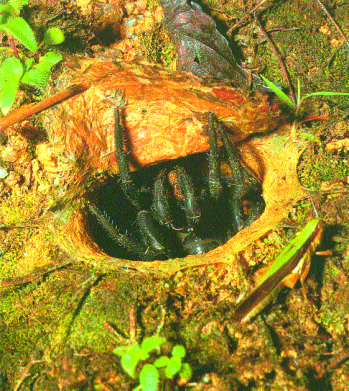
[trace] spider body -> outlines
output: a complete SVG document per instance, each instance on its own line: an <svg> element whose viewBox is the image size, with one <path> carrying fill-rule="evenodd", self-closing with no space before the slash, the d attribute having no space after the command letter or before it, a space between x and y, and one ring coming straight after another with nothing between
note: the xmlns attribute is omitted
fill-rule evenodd
<svg viewBox="0 0 349 391"><path fill-rule="evenodd" d="M138 259L147 261L192 255L205 253L223 244L240 230L259 217L264 208L264 202L261 196L261 186L240 163L234 148L219 122L210 113L208 127L210 150L208 158L201 156L164 163L158 167L153 168L147 176L146 171L140 170L143 178L138 185L137 173L131 173L127 161L127 155L123 148L123 130L120 124L120 110L115 108L115 132L116 156L120 173L118 189L119 195L113 202L112 212L106 212L102 202L88 202L89 211L102 229L100 235L110 237L109 247L113 247L113 255L130 259ZM234 176L222 175L220 169L221 151L217 144L218 134L223 142L227 161ZM250 213L246 214L243 205L246 199L251 201ZM124 226L125 220L129 220L128 225Z"/></svg>

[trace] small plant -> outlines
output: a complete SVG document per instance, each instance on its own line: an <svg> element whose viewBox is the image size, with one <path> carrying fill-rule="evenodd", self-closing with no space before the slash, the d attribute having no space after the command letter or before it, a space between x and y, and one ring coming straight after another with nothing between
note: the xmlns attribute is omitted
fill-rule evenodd
<svg viewBox="0 0 349 391"><path fill-rule="evenodd" d="M0 8L0 30L8 36L10 41L11 49L5 48L0 48L1 51L12 50L10 57L4 53L5 58L0 65L0 108L3 114L7 114L14 102L18 90L21 84L30 86L41 91L45 89L51 73L51 68L63 59L60 52L56 51L50 51L42 56L36 55L40 47L44 45L50 46L59 44L64 41L64 36L62 31L57 28L50 28L45 33L43 42L38 45L33 31L27 22L19 15L21 8L29 2L29 0L12 0L8 1L1 1ZM15 40L18 41L30 51L28 56L18 50L15 44Z"/></svg>
<svg viewBox="0 0 349 391"><path fill-rule="evenodd" d="M261 77L265 82L280 99L289 106L295 111L295 116L297 116L301 105L304 100L314 96L349 96L349 93L335 92L329 92L323 91L311 93L303 96L301 95L300 82L301 81L297 80L297 93L296 98L297 100L295 104L279 87L263 76L261 74Z"/></svg>
<svg viewBox="0 0 349 391"><path fill-rule="evenodd" d="M172 350L171 357L164 355L160 355L160 347L167 342L165 338L158 335L154 335L143 339L141 346L136 342L121 346L114 349L113 353L121 357L121 364L126 373L134 379L138 379L140 384L133 391L159 391L161 386L167 380L176 380L178 385L184 385L189 381L192 375L192 370L189 364L182 361L186 353L185 348L181 345L174 346Z"/></svg>
<svg viewBox="0 0 349 391"><path fill-rule="evenodd" d="M296 103L292 100L276 85L265 77L261 75L261 77L272 91L285 103L294 110L295 121L293 125L293 131L295 132L297 124L299 112L301 106L303 101L309 98L316 96L349 96L349 93L320 91L308 94L302 96L301 93L300 81L297 79L297 86ZM307 133L303 133L302 137L311 141L319 141L314 139L313 140L313 136ZM318 117L313 117L306 120L321 119ZM305 120L300 122L305 122Z"/></svg>

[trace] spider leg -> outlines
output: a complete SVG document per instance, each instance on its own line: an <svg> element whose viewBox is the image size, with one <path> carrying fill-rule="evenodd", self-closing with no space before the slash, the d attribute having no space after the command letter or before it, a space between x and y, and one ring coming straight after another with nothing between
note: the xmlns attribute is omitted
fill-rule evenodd
<svg viewBox="0 0 349 391"><path fill-rule="evenodd" d="M156 226L153 218L150 212L145 210L141 210L137 216L137 220L144 243L148 246L146 253L147 256L153 259L158 258L162 256L166 253L166 248L163 242L163 239Z"/></svg>
<svg viewBox="0 0 349 391"><path fill-rule="evenodd" d="M245 217L243 207L241 200L242 199L236 198L235 197L235 191L231 188L229 189L232 194L231 201L230 199L230 204L232 215L232 224L235 230L235 232L230 236L234 235L244 227L244 223Z"/></svg>
<svg viewBox="0 0 349 391"><path fill-rule="evenodd" d="M116 149L116 156L119 168L121 183L122 188L126 196L133 206L140 210L139 198L138 193L134 184L133 180L132 180L127 158L127 155L123 148L123 133L122 128L120 122L120 114L119 109L114 109L114 115L115 121L114 134Z"/></svg>
<svg viewBox="0 0 349 391"><path fill-rule="evenodd" d="M110 220L97 206L90 202L88 202L87 205L90 212L94 215L98 222L103 228L111 239L118 245L124 248L132 254L144 259L144 255L146 251L146 248L142 242L137 242L127 235L120 232L117 227L112 224Z"/></svg>
<svg viewBox="0 0 349 391"><path fill-rule="evenodd" d="M217 201L219 197L222 192L222 186L220 174L220 167L219 150L217 144L217 135L214 122L213 114L214 113L210 112L208 122L208 131L210 148L209 157L209 191L214 200Z"/></svg>
<svg viewBox="0 0 349 391"><path fill-rule="evenodd" d="M262 189L260 183L241 165L234 147L230 140L223 130L221 124L218 123L218 130L222 139L227 155L229 165L233 173L233 177L226 177L225 179L228 184L229 190L231 194L231 205L233 220L233 226L237 232L247 227L261 215L265 206L264 200L262 198L253 203L252 209L247 219L245 217L242 203L242 199L250 192L262 193Z"/></svg>
<svg viewBox="0 0 349 391"><path fill-rule="evenodd" d="M195 194L194 184L192 180L183 167L177 166L175 170L177 175L178 180L178 184L183 198L183 205L189 230L193 230L198 223L201 216L201 211L198 204Z"/></svg>
<svg viewBox="0 0 349 391"><path fill-rule="evenodd" d="M235 149L233 145L222 128L221 124L218 123L218 130L222 139L225 149L227 153L228 163L232 171L233 176L230 180L234 188L234 198L240 199L246 194L248 189L245 182L244 170L237 156Z"/></svg>
<svg viewBox="0 0 349 391"><path fill-rule="evenodd" d="M192 179L183 167L177 166L175 170L177 174L178 184L182 198L184 212L185 210L186 220L188 225L187 232L182 242L184 253L188 255L204 254L222 244L220 241L213 237L207 236L207 233L205 225L206 222L201 222L201 210L198 202L195 196L194 185Z"/></svg>
<svg viewBox="0 0 349 391"><path fill-rule="evenodd" d="M242 228L246 228L250 225L261 216L265 208L265 202L263 198L261 197L259 200L253 203L251 211L248 217L244 223Z"/></svg>
<svg viewBox="0 0 349 391"><path fill-rule="evenodd" d="M167 197L166 190L165 180L166 174L166 170L162 169L159 173L155 181L154 185L152 209L153 213L160 224L167 226L172 226L172 217L171 217L169 201Z"/></svg>
<svg viewBox="0 0 349 391"><path fill-rule="evenodd" d="M137 221L143 242L147 247L145 254L147 259L156 259L156 257L161 257L166 251L162 236L157 228L150 212L142 209L139 200L139 194L132 179L127 159L127 155L123 149L123 131L120 122L120 113L118 107L114 111L115 124L114 133L116 149L116 156L120 172L121 184L123 191L127 198L136 209L137 211Z"/></svg>
<svg viewBox="0 0 349 391"><path fill-rule="evenodd" d="M183 247L186 255L187 254L188 255L205 254L221 245L222 243L214 238L207 238L203 239L199 237L194 233L192 233L185 237L184 241L183 242Z"/></svg>

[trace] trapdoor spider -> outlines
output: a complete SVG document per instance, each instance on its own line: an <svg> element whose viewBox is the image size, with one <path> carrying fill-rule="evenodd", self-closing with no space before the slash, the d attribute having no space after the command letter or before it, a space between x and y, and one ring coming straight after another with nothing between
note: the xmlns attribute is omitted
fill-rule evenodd
<svg viewBox="0 0 349 391"><path fill-rule="evenodd" d="M209 138L210 150L209 154L202 153L160 164L131 173L128 164L128 157L123 148L123 130L120 124L120 110L115 108L115 133L116 155L120 173L118 179L112 178L107 186L88 198L87 204L92 222L92 231L98 244L110 255L133 260L151 261L205 253L223 244L243 228L259 217L265 206L261 193L261 186L240 163L233 146L220 122L210 113L207 127ZM230 173L222 174L221 157L227 162ZM217 136L221 138L224 148L219 148L217 144Z"/></svg>

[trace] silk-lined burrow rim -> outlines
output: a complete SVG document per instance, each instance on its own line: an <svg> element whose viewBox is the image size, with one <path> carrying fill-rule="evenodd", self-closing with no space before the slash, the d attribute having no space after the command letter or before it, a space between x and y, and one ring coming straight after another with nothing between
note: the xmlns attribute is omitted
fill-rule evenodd
<svg viewBox="0 0 349 391"><path fill-rule="evenodd" d="M292 143L279 148L287 138L287 134L281 130L282 117L277 107L268 103L268 97L260 93L251 98L241 91L228 86L203 84L200 79L184 74L169 73L154 65L114 64L92 60L81 60L79 71L72 70L63 74L56 84L60 89L71 83L88 82L90 87L87 91L57 106L44 114L43 120L56 155L67 164L59 191L63 207L55 211L51 225L60 246L77 259L109 268L131 268L168 273L187 267L220 262L232 263L240 251L277 224L288 212L287 208L291 207L303 194L296 175L298 153ZM210 149L207 129L208 113L212 112L222 124L231 141L236 144L242 163L262 186L262 195L266 205L263 215L249 227L241 231L226 243L205 254L190 255L184 258L176 258L170 262L157 261L143 262L137 259L127 260L109 255L96 244L89 222L86 200L114 178L119 172L115 151L114 130L114 109L105 98L112 95L120 98L119 104L124 114L124 125L127 130L125 149L129 154L130 170L144 172L154 170L153 166L158 166L157 172L161 171L161 165L177 165L177 158L186 163L199 158L203 167ZM278 199L282 190L283 200Z"/></svg>

